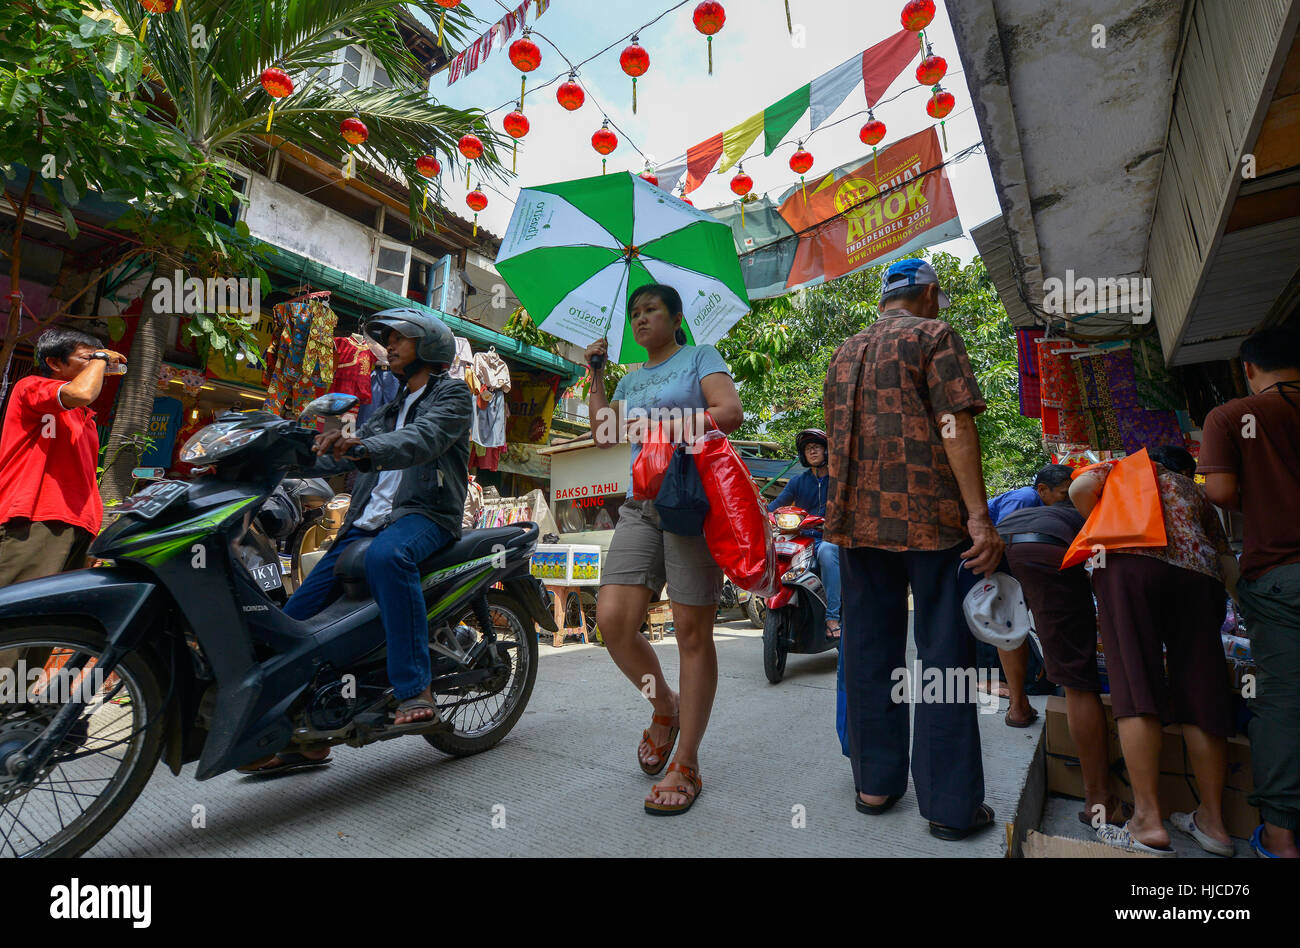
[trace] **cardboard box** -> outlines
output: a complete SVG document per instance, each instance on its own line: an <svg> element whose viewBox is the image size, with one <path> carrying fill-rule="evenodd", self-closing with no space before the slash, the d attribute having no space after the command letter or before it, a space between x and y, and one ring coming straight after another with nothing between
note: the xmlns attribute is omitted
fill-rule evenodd
<svg viewBox="0 0 1300 948"><path fill-rule="evenodd" d="M1049 697L1044 730L1048 790L1062 795L1084 799L1084 789L1076 748L1069 734L1065 698ZM1160 780L1158 790L1164 819L1175 811L1191 811L1197 807L1200 794L1193 775L1181 725L1169 725L1164 728L1160 758ZM1227 767L1223 805L1225 825L1231 835L1248 839L1259 822L1258 810L1246 802L1253 785L1249 739L1237 734L1228 740ZM1106 711L1112 767L1111 788L1113 793L1125 802L1132 803L1133 796L1118 739L1118 729L1111 713L1110 695L1102 695L1102 701Z"/></svg>

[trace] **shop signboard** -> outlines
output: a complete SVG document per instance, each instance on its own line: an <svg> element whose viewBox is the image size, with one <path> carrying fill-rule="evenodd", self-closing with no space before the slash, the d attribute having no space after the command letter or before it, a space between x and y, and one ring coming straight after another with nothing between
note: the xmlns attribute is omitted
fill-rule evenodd
<svg viewBox="0 0 1300 948"><path fill-rule="evenodd" d="M551 502L555 505L570 501L580 504L606 496L626 494L630 484L630 444L624 443L607 448L599 448L589 442L587 446L566 450L551 450Z"/></svg>
<svg viewBox="0 0 1300 948"><path fill-rule="evenodd" d="M234 369L229 368L223 353L213 350L209 352L206 367L208 377L224 381L257 388L263 388L263 369L260 363L252 365L246 360L236 361ZM270 311L261 314L251 331L257 340L257 351L262 353L273 344L275 327Z"/></svg>
<svg viewBox="0 0 1300 948"><path fill-rule="evenodd" d="M511 389L507 396L509 411L507 427L507 441L514 444L529 444L546 445L556 403L558 377L551 373L543 372L511 372Z"/></svg>

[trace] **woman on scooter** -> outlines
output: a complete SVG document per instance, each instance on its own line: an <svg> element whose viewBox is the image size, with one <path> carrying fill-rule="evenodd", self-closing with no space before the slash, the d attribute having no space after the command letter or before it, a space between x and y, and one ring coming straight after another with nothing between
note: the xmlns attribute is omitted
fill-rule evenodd
<svg viewBox="0 0 1300 948"><path fill-rule="evenodd" d="M795 443L798 457L807 470L790 479L778 497L768 505L769 512L790 504L799 507L811 515L824 517L829 489L829 478L827 462L827 435L820 429L809 428L798 432ZM841 595L839 575L839 550L837 546L824 540L821 529L809 530L814 537L817 570L827 594L826 626L828 638L835 639L840 637L840 611Z"/></svg>
<svg viewBox="0 0 1300 948"><path fill-rule="evenodd" d="M669 771L645 798L645 811L655 815L675 815L689 810L702 789L697 755L710 715L717 684L717 662L712 633L724 576L702 539L663 532L653 502L632 499L630 490L619 517L602 573L597 617L602 636L616 665L639 690L650 680L649 696L654 708L651 726L644 731L637 753L640 769L651 777ZM678 415L707 411L720 431L732 432L742 424L743 410L728 368L713 346L688 346L682 328L683 308L679 293L669 286L647 285L635 290L628 304L628 318L636 343L648 352L648 362L619 381L613 400L624 403L622 416L608 404L604 386L605 340L595 342L585 350L588 363L596 355L589 405L594 440L603 448L619 442L628 413L675 409ZM680 659L680 694L670 690L653 647L639 634L652 596L667 585ZM684 440L683 427L701 428L675 421L666 428L672 440ZM641 445L633 443L632 458L634 463ZM668 760L676 743L678 748L670 766Z"/></svg>

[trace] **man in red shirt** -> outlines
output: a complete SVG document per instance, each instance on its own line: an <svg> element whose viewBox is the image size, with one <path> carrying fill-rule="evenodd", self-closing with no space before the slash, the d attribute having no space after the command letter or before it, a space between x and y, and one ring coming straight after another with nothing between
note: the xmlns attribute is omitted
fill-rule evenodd
<svg viewBox="0 0 1300 948"><path fill-rule="evenodd" d="M1237 594L1251 639L1257 674L1250 726L1254 788L1248 801L1259 808L1263 822L1253 835L1252 846L1258 854L1296 858L1300 815L1300 330L1276 326L1254 333L1243 344L1239 353L1252 394L1214 409L1206 418L1198 470L1206 476L1206 494L1218 506L1243 512L1243 541Z"/></svg>
<svg viewBox="0 0 1300 948"><path fill-rule="evenodd" d="M34 351L38 374L22 378L14 386L0 433L0 587L83 566L87 549L102 524L103 511L96 480L99 442L94 413L87 406L99 396L108 365L127 362L121 354L103 350L95 337L72 329L54 328L40 335Z"/></svg>

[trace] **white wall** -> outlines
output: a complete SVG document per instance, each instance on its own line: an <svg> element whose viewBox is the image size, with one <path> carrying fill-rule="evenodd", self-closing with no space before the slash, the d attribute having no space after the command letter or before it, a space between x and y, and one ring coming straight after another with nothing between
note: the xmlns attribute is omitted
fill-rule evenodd
<svg viewBox="0 0 1300 948"><path fill-rule="evenodd" d="M374 248L378 237L377 231L261 175L251 174L248 188L248 206L244 219L254 236L366 281L370 280Z"/></svg>

